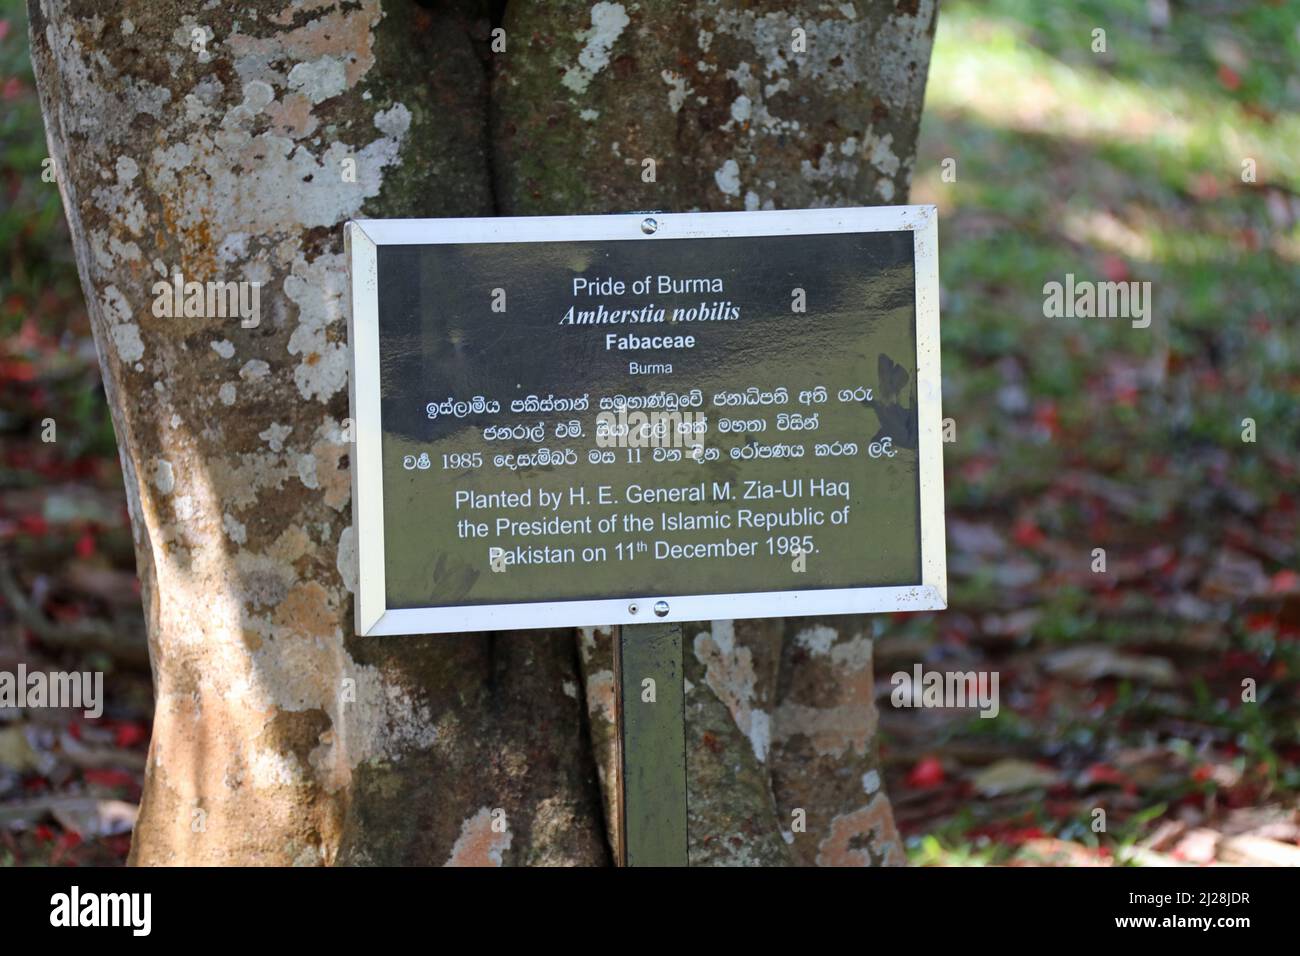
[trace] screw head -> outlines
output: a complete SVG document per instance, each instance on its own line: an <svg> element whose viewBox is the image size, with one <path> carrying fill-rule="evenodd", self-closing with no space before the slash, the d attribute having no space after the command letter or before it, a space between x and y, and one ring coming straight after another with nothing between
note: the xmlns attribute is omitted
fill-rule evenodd
<svg viewBox="0 0 1300 956"><path fill-rule="evenodd" d="M639 609L638 604L634 603L629 604L628 609L629 614L633 615L637 614Z"/></svg>
<svg viewBox="0 0 1300 956"><path fill-rule="evenodd" d="M653 218L647 218L642 221L641 228L644 234L649 235L655 233L659 227L658 221Z"/></svg>
<svg viewBox="0 0 1300 956"><path fill-rule="evenodd" d="M669 612L669 605L666 601L660 600L654 606L654 611L657 616L662 617L666 616Z"/></svg>

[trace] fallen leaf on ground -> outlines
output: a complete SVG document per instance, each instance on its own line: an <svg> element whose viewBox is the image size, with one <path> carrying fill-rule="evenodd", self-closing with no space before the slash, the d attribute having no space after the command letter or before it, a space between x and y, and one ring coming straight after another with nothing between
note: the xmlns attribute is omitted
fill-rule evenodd
<svg viewBox="0 0 1300 956"><path fill-rule="evenodd" d="M1241 865L1300 867L1300 846L1257 836L1244 835L1224 838L1218 846L1218 857L1222 862Z"/></svg>
<svg viewBox="0 0 1300 956"><path fill-rule="evenodd" d="M63 829L78 833L81 837L113 835L131 832L139 809L136 805L125 801L84 797L52 797L0 805L0 824L38 825L47 815L53 817Z"/></svg>
<svg viewBox="0 0 1300 956"><path fill-rule="evenodd" d="M1220 834L1207 828L1198 828L1190 831L1178 840L1170 854L1176 859L1191 863L1207 864L1215 860Z"/></svg>
<svg viewBox="0 0 1300 956"><path fill-rule="evenodd" d="M1051 673L1084 683L1107 677L1134 679L1161 686L1168 686L1176 683L1176 670L1166 658L1126 654L1106 645L1082 645L1046 654L1043 660L1045 668Z"/></svg>
<svg viewBox="0 0 1300 956"><path fill-rule="evenodd" d="M1105 867L1111 865L1111 861L1092 850L1080 844L1052 838L1043 838L1029 841L1022 845L1013 861L1013 865L1026 866L1040 865L1047 866L1066 866Z"/></svg>
<svg viewBox="0 0 1300 956"><path fill-rule="evenodd" d="M1057 772L1026 761L1014 759L1003 759L976 773L972 779L973 786L980 794L991 797L1051 786L1058 782L1060 778Z"/></svg>
<svg viewBox="0 0 1300 956"><path fill-rule="evenodd" d="M21 773L39 768L39 761L26 738L20 725L0 728L0 766Z"/></svg>
<svg viewBox="0 0 1300 956"><path fill-rule="evenodd" d="M136 805L120 800L98 800L87 798L62 801L50 809L51 814L64 829L78 834L83 837L100 837L128 833L133 829L138 810Z"/></svg>

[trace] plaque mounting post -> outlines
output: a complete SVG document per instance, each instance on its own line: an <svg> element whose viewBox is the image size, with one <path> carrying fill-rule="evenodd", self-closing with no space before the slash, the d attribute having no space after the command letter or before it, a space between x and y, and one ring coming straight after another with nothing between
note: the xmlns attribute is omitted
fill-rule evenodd
<svg viewBox="0 0 1300 956"><path fill-rule="evenodd" d="M619 829L618 864L625 866L687 866L687 782L686 778L683 651L683 628L680 622L622 626L614 638L614 658L619 774Z"/></svg>

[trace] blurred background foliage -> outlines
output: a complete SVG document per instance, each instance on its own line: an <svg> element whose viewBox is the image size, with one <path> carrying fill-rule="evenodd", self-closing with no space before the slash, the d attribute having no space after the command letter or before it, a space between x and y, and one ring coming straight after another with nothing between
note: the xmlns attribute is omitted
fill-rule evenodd
<svg viewBox="0 0 1300 956"><path fill-rule="evenodd" d="M889 742L890 789L916 863L1296 861L1295 792L1300 783L1298 515L1300 439L1300 7L1291 2L944 2L932 63L912 200L940 207L944 406L958 433L946 453L951 594L946 614L877 619L879 680L922 659L930 670L998 670L1004 705L997 719L881 708ZM1143 330L1123 319L1046 318L1043 285L1076 280L1151 282L1153 321ZM1242 702L1244 680L1254 680L1255 703ZM1106 573L1093 572L1097 547L1105 550ZM1255 443L1242 441L1246 418L1255 421ZM947 158L955 160L956 181L942 175Z"/></svg>

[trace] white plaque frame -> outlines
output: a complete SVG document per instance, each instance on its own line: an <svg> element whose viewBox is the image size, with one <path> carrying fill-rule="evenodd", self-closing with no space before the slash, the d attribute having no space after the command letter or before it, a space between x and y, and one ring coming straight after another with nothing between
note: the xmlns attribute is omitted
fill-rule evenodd
<svg viewBox="0 0 1300 956"><path fill-rule="evenodd" d="M934 205L708 213L644 213L585 216L360 220L345 224L345 247L351 283L348 329L351 359L349 394L354 443L351 465L356 556L355 631L370 636L818 615L937 610L947 607L940 362L937 214ZM667 239L749 237L911 231L914 243L921 579L918 585L687 595L630 594L617 598L392 609L386 607L381 444L377 251L383 245L616 241L656 242ZM669 612L660 618L653 609L659 600L667 600ZM647 217L658 223L653 234L642 230Z"/></svg>

